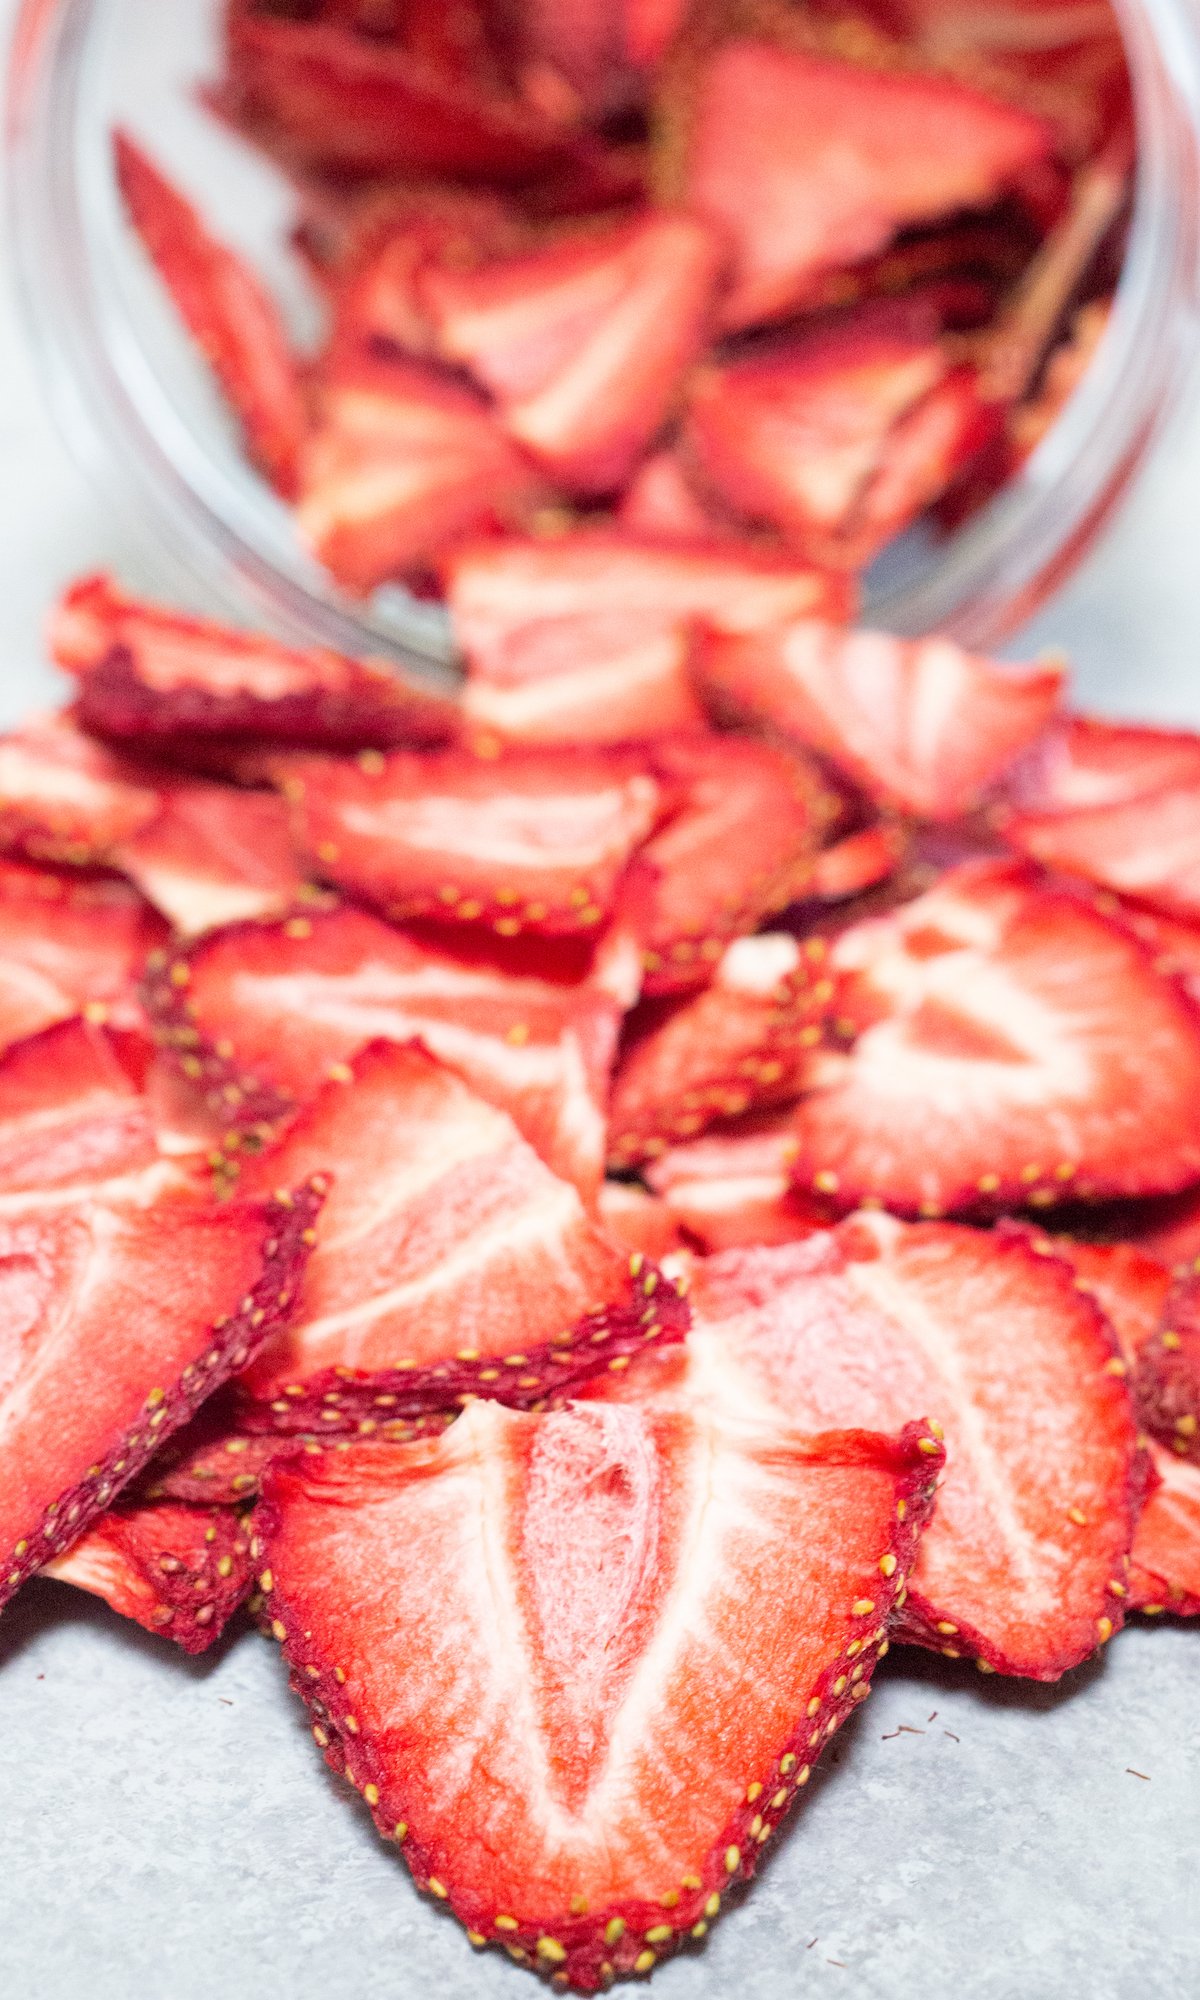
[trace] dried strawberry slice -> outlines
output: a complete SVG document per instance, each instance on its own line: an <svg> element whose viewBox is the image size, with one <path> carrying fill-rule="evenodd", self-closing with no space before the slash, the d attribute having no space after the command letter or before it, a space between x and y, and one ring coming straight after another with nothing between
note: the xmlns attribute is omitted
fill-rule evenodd
<svg viewBox="0 0 1200 2000"><path fill-rule="evenodd" d="M730 233L738 249L734 281L725 302L725 325L734 328L782 315L803 303L814 278L879 252L901 228L989 205L1026 170L1047 158L1051 134L1037 118L944 76L899 70L877 70L747 38L733 38L714 52L700 79L682 159L682 184L689 206Z"/></svg>
<svg viewBox="0 0 1200 2000"><path fill-rule="evenodd" d="M930 891L894 913L844 929L830 951L832 971L848 977L838 1005L864 1028L845 1057L827 1057L818 1086L801 1103L796 1114L797 1184L853 1206L868 1198L900 1213L979 1212L1174 1191L1200 1176L1200 1145L1189 1109L1200 1089L1200 1017L1176 985L1155 973L1146 950L1118 924L1012 863L975 862L955 867Z"/></svg>
<svg viewBox="0 0 1200 2000"><path fill-rule="evenodd" d="M250 457L285 496L294 494L298 453L307 426L297 366L277 307L248 263L209 232L193 205L179 192L125 132L114 137L116 172L126 210L183 320L239 420Z"/></svg>
<svg viewBox="0 0 1200 2000"><path fill-rule="evenodd" d="M835 984L823 976L824 944L814 939L811 952L786 932L736 939L718 963L711 985L695 997L647 1009L649 1018L639 1023L636 1017L614 1081L609 1109L609 1166L618 1171L665 1153L670 1142L694 1137L715 1120L795 1099L807 1078L835 1001Z"/></svg>
<svg viewBox="0 0 1200 2000"><path fill-rule="evenodd" d="M591 1200L602 1173L605 1101L624 999L608 991L589 955L568 943L478 942L463 931L406 932L348 908L272 926L242 926L214 934L154 970L147 1002L179 1064L229 1126L257 1137L314 1094L333 1069L373 1039L420 1040L490 1102L510 1112L522 1133L555 1171L576 1182Z"/></svg>
<svg viewBox="0 0 1200 2000"><path fill-rule="evenodd" d="M615 512L620 526L632 536L662 542L696 543L731 534L734 525L728 517L721 514L711 496L697 490L677 448L662 448L644 460L627 485Z"/></svg>
<svg viewBox="0 0 1200 2000"><path fill-rule="evenodd" d="M123 595L106 575L81 578L67 592L52 615L48 638L55 663L80 680L79 713L85 726L101 735L161 749L200 740L294 743L334 749L440 743L454 734L456 723L454 704L429 688L404 680L389 663L353 660L324 648L293 649L260 635L185 616ZM147 801L107 835L111 846L151 818L156 805ZM0 799L4 765L0 751Z"/></svg>
<svg viewBox="0 0 1200 2000"><path fill-rule="evenodd" d="M1150 1431L1180 1457L1200 1463L1200 1276L1193 1274L1175 1281L1166 1297L1155 1331L1139 1350L1132 1385L1140 1417Z"/></svg>
<svg viewBox="0 0 1200 2000"><path fill-rule="evenodd" d="M514 257L466 270L431 265L417 282L445 359L466 367L494 397L504 426L557 480L586 494L610 493L624 482L668 415L682 379L706 340L713 292L725 258L723 240L695 218L660 211L617 222L605 231L593 227Z"/></svg>
<svg viewBox="0 0 1200 2000"><path fill-rule="evenodd" d="M970 371L951 372L935 316L921 305L862 308L856 315L780 347L705 368L694 379L685 428L686 462L734 516L773 528L810 561L859 567L923 511L982 442L988 427Z"/></svg>
<svg viewBox="0 0 1200 2000"><path fill-rule="evenodd" d="M904 863L908 847L905 830L882 821L843 837L822 851L816 859L809 888L809 895L823 902L844 901L890 880Z"/></svg>
<svg viewBox="0 0 1200 2000"><path fill-rule="evenodd" d="M836 1220L830 1201L798 1194L790 1182L796 1149L790 1112L756 1113L691 1142L673 1147L646 1168L647 1179L687 1238L707 1253L799 1241Z"/></svg>
<svg viewBox="0 0 1200 2000"><path fill-rule="evenodd" d="M1048 866L1078 874L1098 884L1186 918L1200 914L1200 737L1075 718L1022 773L1015 791L1017 809L1004 820L1003 835L1013 846Z"/></svg>
<svg viewBox="0 0 1200 2000"><path fill-rule="evenodd" d="M163 941L164 927L128 885L106 877L76 877L0 861L0 1050L78 1014L123 1029L135 1029L145 1021L136 990L147 953Z"/></svg>
<svg viewBox="0 0 1200 2000"><path fill-rule="evenodd" d="M699 1267L692 1293L695 1320L688 1364L725 1412L817 1429L855 1420L883 1428L914 1401L938 1413L947 1438L947 1466L935 1519L917 1557L902 1615L903 1634L952 1657L973 1657L1002 1672L1053 1680L1085 1658L1121 1624L1126 1597L1125 1568L1142 1493L1136 1431L1111 1332L1097 1307L1078 1290L1068 1269L1020 1239L944 1224L907 1225L873 1215L795 1245L730 1252Z"/></svg>
<svg viewBox="0 0 1200 2000"><path fill-rule="evenodd" d="M70 1549L47 1565L43 1573L103 1598L117 1613L178 1644L187 1653L198 1654L208 1649L221 1635L232 1616L251 1592L254 1579L250 1523L231 1509L194 1507L168 1501L140 1505L124 1503L100 1516Z"/></svg>
<svg viewBox="0 0 1200 2000"><path fill-rule="evenodd" d="M678 810L646 844L629 879L625 900L629 921L642 942L647 994L687 991L710 981L727 945L793 900L805 890L824 823L837 808L811 764L781 748L734 737L709 736L653 744L650 751L651 769L676 792Z"/></svg>
<svg viewBox="0 0 1200 2000"><path fill-rule="evenodd" d="M526 101L492 92L420 55L330 22L300 20L240 5L228 14L228 76L218 93L218 104L293 163L351 174L476 176L499 182L520 183L569 160L569 140Z"/></svg>
<svg viewBox="0 0 1200 2000"><path fill-rule="evenodd" d="M158 817L117 850L114 861L182 936L195 935L214 927L252 918L268 919L285 914L298 904L312 904L317 894L297 860L289 830L288 808L278 796L192 780L164 784Z"/></svg>
<svg viewBox="0 0 1200 2000"><path fill-rule="evenodd" d="M140 1172L155 1161L159 1153L152 1104L144 1089L145 1046L140 1037L119 1035L74 1018L18 1043L0 1058L0 1197L18 1194L30 1187L86 1190L93 1185Z"/></svg>
<svg viewBox="0 0 1200 2000"><path fill-rule="evenodd" d="M820 752L878 803L929 819L950 821L969 811L1052 720L1062 692L1066 668L1054 661L1018 667L1000 666L939 636L909 642L876 632L849 632L810 619L761 634L711 640L702 650L699 671L704 692L723 715L771 726Z"/></svg>
<svg viewBox="0 0 1200 2000"><path fill-rule="evenodd" d="M917 1425L893 1440L858 1431L809 1439L793 1430L731 1424L705 1405L666 1411L578 1404L537 1416L478 1402L438 1441L399 1449L369 1443L270 1475L260 1527L266 1606L328 1762L358 1789L384 1836L399 1843L418 1884L449 1905L473 1936L585 1993L603 1989L615 1975L646 1971L710 1922L730 1885L751 1874L828 1739L868 1693L901 1574L908 1574L931 1502L941 1448ZM439 1645L428 1646L429 1588L436 1574Z"/></svg>
<svg viewBox="0 0 1200 2000"><path fill-rule="evenodd" d="M608 530L585 529L550 539L509 539L468 546L446 557L443 571L449 610L469 667L463 707L469 731L477 740L617 743L691 729L703 718L689 679L693 627L699 623L741 633L801 615L846 616L850 608L849 583L735 541L708 541L677 547Z"/></svg>
<svg viewBox="0 0 1200 2000"><path fill-rule="evenodd" d="M683 1247L679 1229L665 1201L637 1183L606 1179L601 1188L598 1206L600 1225L610 1240L631 1255L639 1252L656 1263Z"/></svg>
<svg viewBox="0 0 1200 2000"><path fill-rule="evenodd" d="M434 355L437 343L418 281L426 267L466 266L514 252L525 242L529 225L496 195L434 184L379 191L364 200L350 221L323 221L319 211L312 217L300 242L323 261L317 271L332 287L335 313L333 345L384 343L411 354Z"/></svg>
<svg viewBox="0 0 1200 2000"><path fill-rule="evenodd" d="M1153 1478L1135 1532L1129 1574L1129 1608L1155 1613L1168 1609L1178 1614L1200 1616L1200 1468L1152 1439L1146 1441ZM1125 1366L1136 1383L1141 1358L1160 1331L1172 1290L1171 1278L1155 1261L1128 1244L1094 1245L1056 1237L1048 1247L1071 1264L1079 1287L1098 1300L1116 1334Z"/></svg>
<svg viewBox="0 0 1200 2000"><path fill-rule="evenodd" d="M0 1278L7 1302L0 1379L0 1430L7 1467L0 1508L0 1602L75 1541L214 1388L244 1364L290 1312L321 1194L305 1187L282 1203L219 1205L200 1195L181 1168L155 1160L136 1173L63 1191L34 1186L6 1195L0 1209Z"/></svg>
<svg viewBox="0 0 1200 2000"><path fill-rule="evenodd" d="M294 1319L243 1376L248 1422L259 1428L332 1434L457 1405L480 1393L525 1407L608 1365L623 1368L654 1339L679 1338L686 1327L686 1310L671 1285L648 1267L631 1279L629 1263L590 1222L576 1189L549 1172L509 1119L417 1047L376 1042L354 1060L351 1084L329 1083L279 1146L246 1170L252 1192L305 1180L325 1161L334 1185Z"/></svg>
<svg viewBox="0 0 1200 2000"><path fill-rule="evenodd" d="M334 350L314 386L315 416L301 463L297 519L304 539L340 583L361 592L427 566L450 539L512 520L533 498L537 477L474 391L420 363L384 355L350 354Z"/></svg>
<svg viewBox="0 0 1200 2000"><path fill-rule="evenodd" d="M0 848L37 860L84 866L106 863L116 846L153 818L159 807L159 793L141 774L82 733L66 715L50 714L34 717L0 739Z"/></svg>
<svg viewBox="0 0 1200 2000"><path fill-rule="evenodd" d="M350 761L292 759L282 774L297 843L320 874L399 920L424 917L490 925L502 938L524 932L593 932L611 912L623 870L659 816L659 786L625 757L532 751L489 762L453 752L424 756L408 753Z"/></svg>

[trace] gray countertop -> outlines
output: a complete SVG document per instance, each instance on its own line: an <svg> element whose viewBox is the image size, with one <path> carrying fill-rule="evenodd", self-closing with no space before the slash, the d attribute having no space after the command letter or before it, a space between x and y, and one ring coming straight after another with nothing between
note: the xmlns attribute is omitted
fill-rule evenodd
<svg viewBox="0 0 1200 2000"><path fill-rule="evenodd" d="M1116 2000L1196 1992L1200 1983L1200 1634L1166 1623L1125 1632L1101 1659L1055 1690L998 1682L912 1652L889 1659L873 1696L815 1776L803 1810L742 1905L720 1924L703 1952L662 1968L652 1983L663 1999L852 1991L904 2000ZM326 1775L272 1646L243 1631L195 1663L61 1584L29 1586L0 1622L0 1995L15 2000L250 2000L264 1991L288 2000L400 1996L434 1988L447 1999L537 1992L527 1976L491 1954L476 1958L455 1924L415 1895L401 1863L375 1839L362 1808ZM1022 646L1061 644L1076 658L1081 701L1143 718L1200 722L1200 417L1180 421L1117 528ZM74 572L105 563L137 579L141 559L67 460L39 407L7 303L0 308L0 723L57 691L40 655L39 630L52 593Z"/></svg>

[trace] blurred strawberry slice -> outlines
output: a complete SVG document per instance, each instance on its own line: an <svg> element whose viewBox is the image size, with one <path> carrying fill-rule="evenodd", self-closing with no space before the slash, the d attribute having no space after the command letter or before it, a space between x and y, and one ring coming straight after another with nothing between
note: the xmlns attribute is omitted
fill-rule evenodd
<svg viewBox="0 0 1200 2000"><path fill-rule="evenodd" d="M659 816L659 786L628 758L567 752L524 752L489 762L453 752L422 757L407 752L364 760L290 759L281 773L297 842L319 873L399 920L424 917L488 925L504 938L524 931L595 932L612 910L623 871Z"/></svg>
<svg viewBox="0 0 1200 2000"><path fill-rule="evenodd" d="M871 305L852 318L776 349L704 368L692 387L685 434L687 462L733 514L776 530L811 560L860 567L929 505L985 440L991 424L970 369L952 370L934 316L926 310Z"/></svg>
<svg viewBox="0 0 1200 2000"><path fill-rule="evenodd" d="M850 583L736 541L707 541L673 548L648 537L586 529L547 539L515 538L479 543L452 552L441 565L448 607L469 668L463 708L476 740L610 743L648 738L692 728L703 719L688 674L693 628L699 621L722 630L746 631L799 615L849 616Z"/></svg>
<svg viewBox="0 0 1200 2000"><path fill-rule="evenodd" d="M302 458L297 518L304 539L340 582L358 592L427 566L451 538L508 520L533 497L536 477L476 394L429 368L403 359L335 351L316 383L314 424Z"/></svg>
<svg viewBox="0 0 1200 2000"><path fill-rule="evenodd" d="M307 423L297 368L278 309L247 262L210 234L195 208L173 186L127 134L119 131L114 140L118 181L127 212L183 320L241 424L249 456L286 498L294 496L298 454Z"/></svg>
<svg viewBox="0 0 1200 2000"><path fill-rule="evenodd" d="M577 234L517 257L470 270L431 265L418 280L421 297L436 328L444 358L467 367L492 394L505 427L561 482L590 494L619 488L667 417L682 377L705 342L713 290L725 257L721 239L692 217L658 212Z"/></svg>
<svg viewBox="0 0 1200 2000"><path fill-rule="evenodd" d="M901 229L973 208L987 208L1028 169L1048 157L1049 129L1035 117L942 75L867 67L739 36L724 43L708 61L697 86L685 142L682 177L688 205L729 233L737 247L734 283L725 303L724 324L732 329L780 316L802 304L812 279L875 254Z"/></svg>
<svg viewBox="0 0 1200 2000"><path fill-rule="evenodd" d="M1052 720L1060 702L1066 669L1056 662L1003 667L939 637L908 641L873 632L850 632L816 621L799 621L790 626L740 638L713 639L702 650L698 674L705 692L723 716L775 728L824 755L878 805L949 822L969 810Z"/></svg>
<svg viewBox="0 0 1200 2000"><path fill-rule="evenodd" d="M13 731L0 737L0 848L36 859L85 866L105 864L118 844L150 821L159 810L159 793L143 773L82 733L67 714L51 713L31 717Z"/></svg>
<svg viewBox="0 0 1200 2000"><path fill-rule="evenodd" d="M299 864L290 838L287 806L276 795L183 779L163 786L161 810L155 819L116 852L115 863L184 937L243 919L277 917L298 904L311 904L317 895Z"/></svg>
<svg viewBox="0 0 1200 2000"><path fill-rule="evenodd" d="M137 989L148 952L162 941L166 930L133 889L111 878L71 876L0 861L0 1049L62 1021L84 1014L93 1022L106 1021L120 1029L134 1029L145 1023Z"/></svg>
<svg viewBox="0 0 1200 2000"><path fill-rule="evenodd" d="M794 1242L830 1225L835 1218L831 1203L818 1197L799 1194L791 1183L796 1147L791 1111L776 1111L743 1118L688 1143L672 1147L646 1167L646 1178L688 1238L709 1254L729 1249Z"/></svg>
<svg viewBox="0 0 1200 2000"><path fill-rule="evenodd" d="M675 811L642 849L626 881L621 908L642 944L646 994L683 992L709 983L727 945L806 892L824 824L838 806L809 761L780 747L743 738L713 735L662 741L651 746L648 761L662 783L674 793Z"/></svg>
<svg viewBox="0 0 1200 2000"><path fill-rule="evenodd" d="M429 688L404 678L390 662L351 659L326 648L290 648L266 636L191 617L124 595L108 577L99 573L72 584L52 613L47 637L54 662L80 681L78 711L85 726L103 736L186 757L212 740L226 748L240 739L338 748L446 741L456 729L455 705ZM123 820L111 839L122 839L154 815L150 804L139 804L133 823ZM0 743L0 800L4 781L4 750ZM89 744L86 753L93 761L104 754Z"/></svg>
<svg viewBox="0 0 1200 2000"><path fill-rule="evenodd" d="M703 542L731 532L732 524L728 517L722 517L708 495L701 495L691 483L678 450L666 446L645 459L630 479L616 509L616 518L622 528L634 538L643 537L651 541L688 543Z"/></svg>

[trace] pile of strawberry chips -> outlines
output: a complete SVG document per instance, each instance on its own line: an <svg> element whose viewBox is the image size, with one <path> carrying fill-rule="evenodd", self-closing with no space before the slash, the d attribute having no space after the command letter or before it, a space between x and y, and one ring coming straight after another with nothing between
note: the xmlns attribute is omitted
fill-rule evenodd
<svg viewBox="0 0 1200 2000"><path fill-rule="evenodd" d="M304 249L330 300L329 343L301 365L261 289L125 138L118 159L129 210L306 538L345 585L442 588L468 667L457 699L363 661L174 613L95 575L73 584L51 616L50 650L74 697L0 738L0 1598L49 1573L193 1653L249 1614L279 1646L320 1752L471 1941L588 1994L704 1938L732 1889L751 1876L892 1645L920 1646L988 1673L1056 1681L1115 1637L1130 1613L1200 1615L1200 738L1074 714L1061 660L1004 666L936 635L908 641L850 625L856 571L930 504L972 506L1020 461L1096 338L1122 219L1128 128L1119 44L1090 5L1057 7L1051 47L1030 4L1006 9L1007 36L976 49L957 0L894 0L878 22L839 6L235 4L216 105L297 178Z"/></svg>

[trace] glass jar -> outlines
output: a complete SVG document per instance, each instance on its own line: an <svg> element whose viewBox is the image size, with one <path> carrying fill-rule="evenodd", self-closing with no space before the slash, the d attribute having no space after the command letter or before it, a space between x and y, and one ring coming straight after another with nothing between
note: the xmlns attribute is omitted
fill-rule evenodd
<svg viewBox="0 0 1200 2000"><path fill-rule="evenodd" d="M427 677L448 681L456 671L445 613L391 586L364 604L344 596L299 543L290 513L247 464L213 386L119 213L108 139L114 122L128 122L187 191L200 194L207 219L261 269L296 322L306 306L285 249L290 194L282 176L199 107L194 86L216 72L220 8L203 0L21 0L9 66L9 193L16 271L35 357L65 439L113 506L129 513L182 594L266 625L286 638L390 655ZM994 647L1023 623L1086 553L1179 404L1200 342L1200 14L1194 0L1114 0L1127 44L1138 122L1138 170L1129 247L1112 318L1091 367L1055 425L1008 487L898 585L869 581L864 616L896 631L944 630L971 646Z"/></svg>

